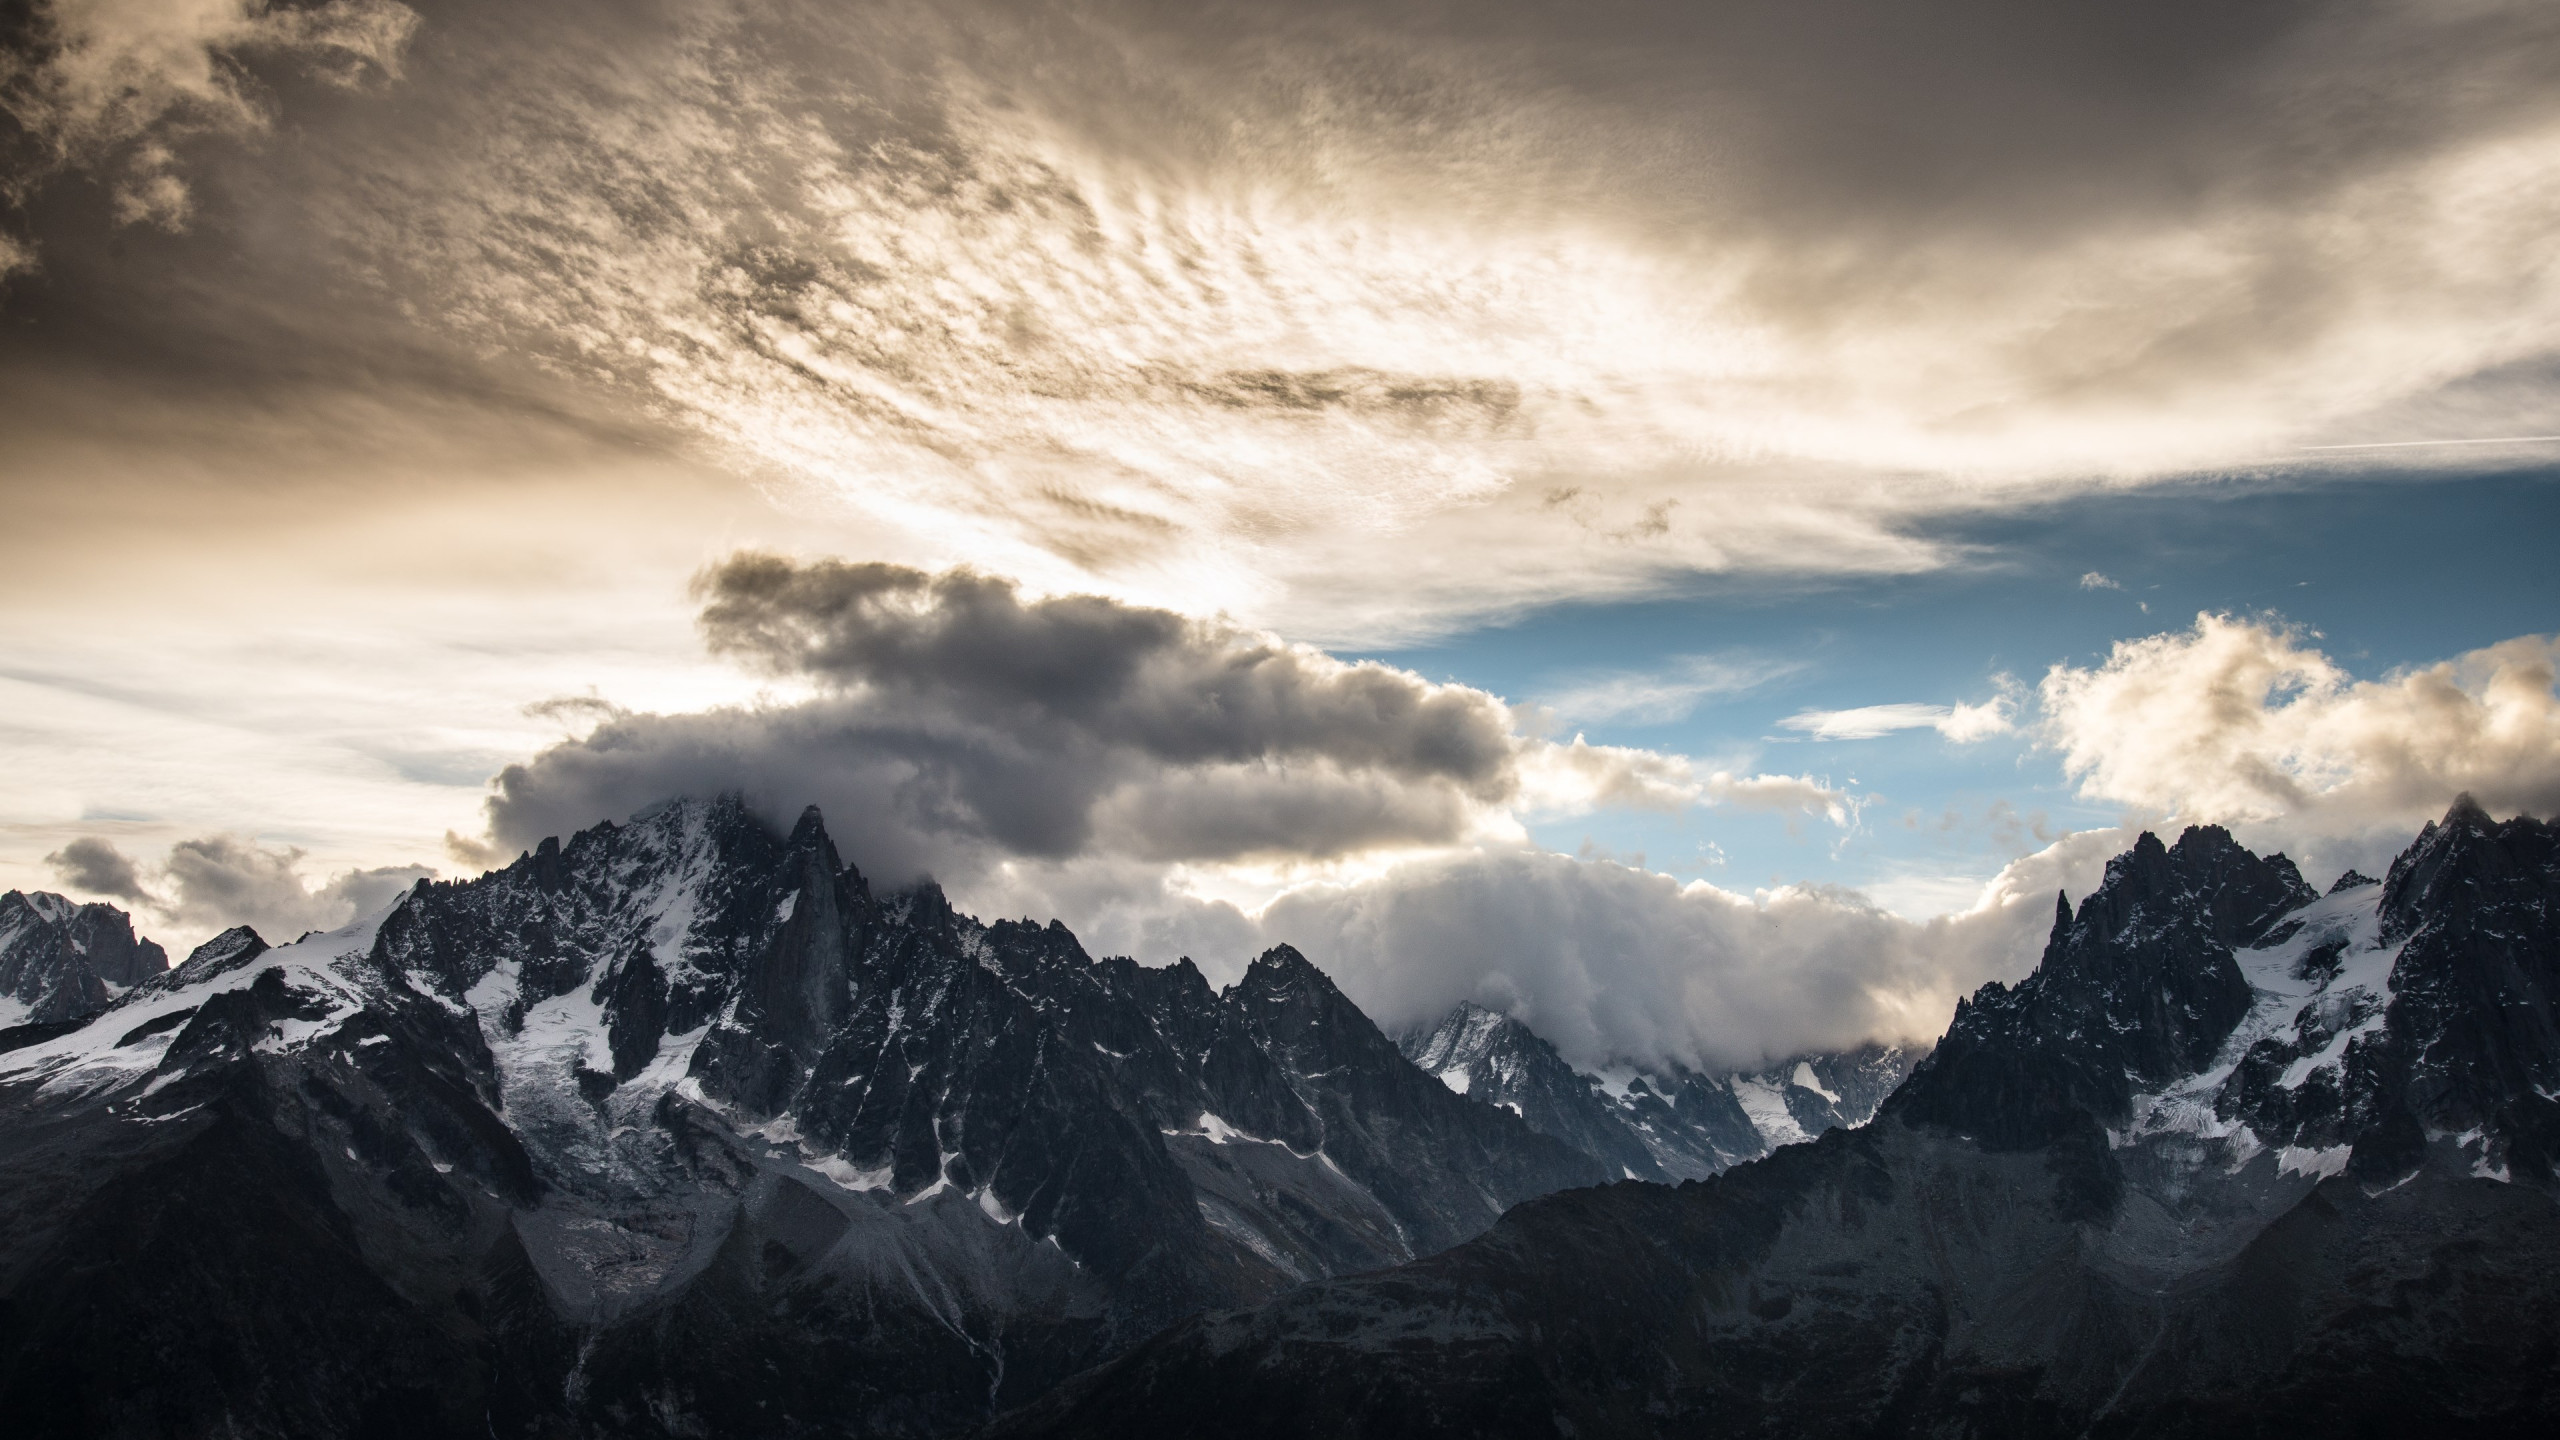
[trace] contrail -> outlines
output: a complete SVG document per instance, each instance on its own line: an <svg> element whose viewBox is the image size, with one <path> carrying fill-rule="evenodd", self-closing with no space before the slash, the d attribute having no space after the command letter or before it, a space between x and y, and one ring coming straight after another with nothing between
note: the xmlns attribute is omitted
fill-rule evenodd
<svg viewBox="0 0 2560 1440"><path fill-rule="evenodd" d="M2308 451L2350 450L2468 445L2514 444L2560 442L2560 435L2466 439L2430 440L2301 446L2296 448Z"/></svg>

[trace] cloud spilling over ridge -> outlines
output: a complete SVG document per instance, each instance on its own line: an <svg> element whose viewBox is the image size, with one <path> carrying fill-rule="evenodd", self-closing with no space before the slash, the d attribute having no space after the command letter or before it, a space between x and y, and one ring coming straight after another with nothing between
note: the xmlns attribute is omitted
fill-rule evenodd
<svg viewBox="0 0 2560 1440"><path fill-rule="evenodd" d="M2035 965L2059 888L2083 894L2132 832L2083 831L2005 868L1967 912L1918 922L1884 912L1851 890L1794 886L1747 895L1617 864L1517 849L1429 859L1352 886L1308 886L1282 897L1258 919L1263 936L1300 945L1383 1025L1429 1021L1465 999L1520 1017L1581 1066L1751 1066L1798 1052L1847 1048L1869 1040L1929 1042L1941 1032L1956 999L1991 979L2016 980Z"/></svg>
<svg viewBox="0 0 2560 1440"><path fill-rule="evenodd" d="M290 939L307 931L334 928L381 907L417 881L435 873L419 865L347 870L313 885L297 869L304 852L290 847L267 847L240 835L216 834L178 841L157 867L145 867L100 836L80 837L47 858L61 883L75 891L125 902L188 935L203 935L238 924L252 925L271 940Z"/></svg>
<svg viewBox="0 0 2560 1440"><path fill-rule="evenodd" d="M1015 584L982 574L741 554L707 570L698 582L704 632L713 647L817 691L806 699L685 714L609 714L594 730L501 773L489 808L492 837L503 849L625 813L666 795L739 789L780 811L812 799L842 817L858 864L895 879L929 872L961 884L1011 861L1334 863L1369 853L1518 838L1520 813L1576 813L1607 805L1676 809L1703 803L1849 819L1850 796L1802 777L1698 774L1683 757L1525 734L1511 707L1492 695L1370 662L1350 663L1248 628L1083 594L1027 599Z"/></svg>
<svg viewBox="0 0 2560 1440"><path fill-rule="evenodd" d="M2455 794L2468 790L2495 813L2560 811L2560 697L2553 690L2560 647L2551 637L2519 637L2441 663L2359 681L2310 643L2313 637L2280 623L2201 613L2190 629L2120 643L2095 667L2056 666L2041 683L2042 731L2086 796L2202 821L2248 824L2291 843L2372 833L2401 835L2441 812Z"/></svg>
<svg viewBox="0 0 2560 1440"><path fill-rule="evenodd" d="M1282 896L1255 920L1260 936L1300 944L1387 1024L1427 1021L1463 998L1519 1015L1580 1063L1748 1065L1797 1051L1935 1036L1956 999L1987 979L2015 980L2036 962L2057 888L2079 897L2145 824L2170 838L2187 823L2229 823L2261 854L2285 849L2319 882L2351 863L2376 873L2460 792L2470 791L2495 815L2560 811L2560 641L2526 636L2373 680L2359 680L2284 624L2204 614L2189 629L2122 642L2096 667L2054 666L2037 690L2038 712L2015 723L2057 751L2084 795L2153 819L2071 834L2007 866L1968 909L1919 922L1885 912L1852 890L1797 885L1746 895L1621 865L1519 849L1432 856L1348 883L1305 885ZM2011 729L2005 700L1980 707L1885 705L1795 717L1816 738L1852 738L1932 725L1961 742L1969 708Z"/></svg>

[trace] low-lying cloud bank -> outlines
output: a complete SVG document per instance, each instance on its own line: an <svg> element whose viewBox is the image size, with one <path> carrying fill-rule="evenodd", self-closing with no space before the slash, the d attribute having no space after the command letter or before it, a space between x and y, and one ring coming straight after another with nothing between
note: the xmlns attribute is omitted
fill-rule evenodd
<svg viewBox="0 0 2560 1440"><path fill-rule="evenodd" d="M1291 941L1316 959L1383 1025L1431 1020L1463 998L1519 1016L1580 1065L1749 1066L1795 1053L1936 1038L1958 998L1990 979L2014 980L2031 970L2052 920L2056 890L2084 893L2130 832L2084 831L2004 869L1970 911L1919 922L1892 915L1849 889L1798 885L1746 895L1617 864L1520 849L1422 861L1359 885L1306 887L1284 896L1259 918L1264 936Z"/></svg>

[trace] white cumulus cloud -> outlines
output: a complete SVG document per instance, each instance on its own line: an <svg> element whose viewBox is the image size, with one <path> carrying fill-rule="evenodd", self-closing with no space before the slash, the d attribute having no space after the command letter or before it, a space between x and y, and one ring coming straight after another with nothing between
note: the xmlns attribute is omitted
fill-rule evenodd
<svg viewBox="0 0 2560 1440"><path fill-rule="evenodd" d="M2411 830L2466 790L2493 811L2548 813L2560 805L2560 699L2554 693L2556 647L2553 637L2522 636L2442 662L2359 681L2314 645L2313 635L2279 623L2202 613L2189 630L2122 642L2096 667L2055 666L2041 683L2042 737L2058 751L2084 796L2197 820L2268 825L2270 834L2308 839Z"/></svg>

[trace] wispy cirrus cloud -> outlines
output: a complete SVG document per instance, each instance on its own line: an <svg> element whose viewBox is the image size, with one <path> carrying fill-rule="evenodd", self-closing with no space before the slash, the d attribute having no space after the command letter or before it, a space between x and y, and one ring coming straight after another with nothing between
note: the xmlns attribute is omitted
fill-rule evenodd
<svg viewBox="0 0 2560 1440"><path fill-rule="evenodd" d="M1805 671L1806 663L1745 654L1672 656L1665 664L1650 669L1579 673L1565 676L1538 696L1536 703L1568 722L1662 724L1685 719L1701 704L1720 697L1743 694Z"/></svg>
<svg viewBox="0 0 2560 1440"><path fill-rule="evenodd" d="M2012 704L2005 696L1977 704L1942 705L1914 703L1893 703L1834 710L1807 710L1779 720L1781 728L1802 732L1817 741L1873 739L1905 730L1932 729L1954 743L1971 743L2014 731Z"/></svg>
<svg viewBox="0 0 2560 1440"><path fill-rule="evenodd" d="M21 96L60 135L86 127L142 145L193 114L255 117L257 66L400 68L400 109L339 106L285 147L189 154L185 181L302 243L204 248L171 263L222 264L221 283L135 289L105 267L55 276L106 307L147 304L158 353L193 324L214 344L256 309L294 343L223 351L251 371L357 323L449 348L468 394L530 363L575 407L665 429L798 507L859 513L884 559L983 566L1040 587L1243 617L1321 642L1418 636L1555 601L1651 594L1694 574L1908 574L1952 561L1924 521L2119 481L2262 463L2373 413L2424 425L2431 396L2560 346L2560 292L2538 257L2560 171L2560 108L2543 84L2560 32L2534 4L2228 7L2182 1L2141 28L2105 9L2031 18L1992 0L1942 6L1926 27L1879 0L1815 14L1765 6L1329 5L1246 7L719 3L645 12L585 3L436 5L422 49L388 3L269 8L247 0L118 7L58 0L64 45Z"/></svg>
<svg viewBox="0 0 2560 1440"><path fill-rule="evenodd" d="M279 60L291 69L345 89L399 76L404 54L420 23L417 13L394 0L331 0L306 6L266 0L36 0L18 43L0 54L0 107L38 149L0 182L22 200L47 171L76 164L112 174L113 207L120 222L180 230L190 218L193 203L174 145L195 133L249 134L271 124L273 101L244 63L261 57Z"/></svg>

